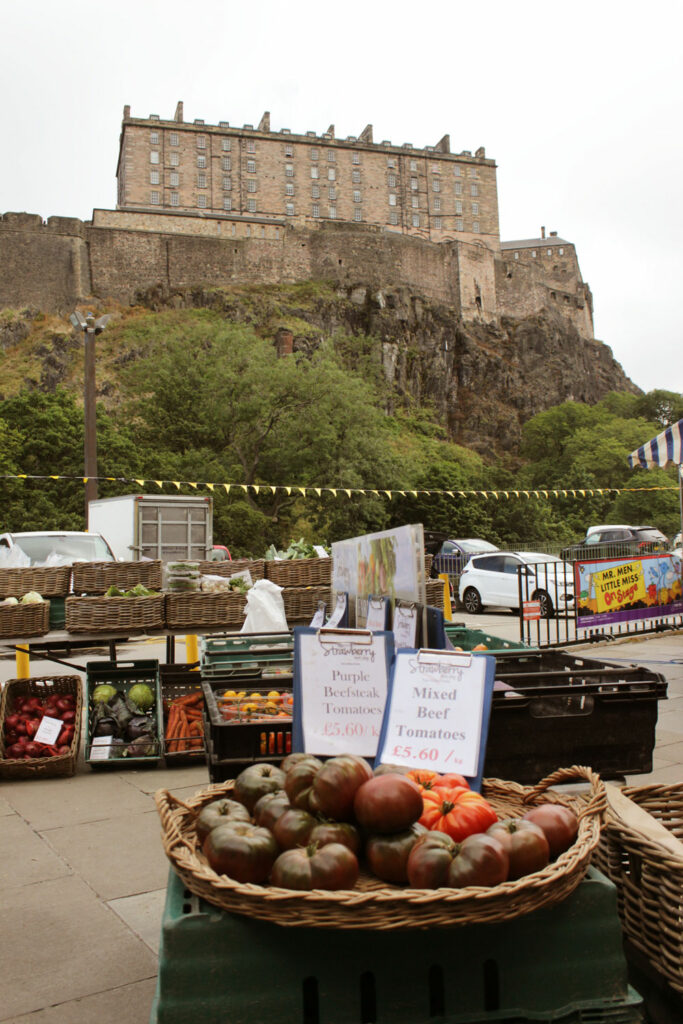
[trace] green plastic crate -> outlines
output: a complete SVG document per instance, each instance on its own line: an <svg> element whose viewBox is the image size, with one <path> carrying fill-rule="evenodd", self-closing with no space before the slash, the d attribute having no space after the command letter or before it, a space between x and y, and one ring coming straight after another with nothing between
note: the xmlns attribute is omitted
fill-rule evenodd
<svg viewBox="0 0 683 1024"><path fill-rule="evenodd" d="M200 664L202 676L207 679L271 679L292 677L294 641L291 632L261 634L238 634L202 637L200 651Z"/></svg>
<svg viewBox="0 0 683 1024"><path fill-rule="evenodd" d="M138 768L159 766L163 753L163 709L160 683L159 662L155 659L143 659L129 662L117 661L87 662L86 667L86 677L85 698L86 710L85 763L94 769L109 768L119 770L128 766ZM91 694L97 685L108 683L127 694L133 686L139 683L149 684L155 695L156 739L156 753L144 756L134 757L99 759L92 757L91 717Z"/></svg>
<svg viewBox="0 0 683 1024"><path fill-rule="evenodd" d="M465 651L472 651L478 644L486 645L487 650L481 653L499 654L509 651L519 651L536 650L521 642L508 640L489 634L483 630L467 627L463 624L445 622L445 628L446 635L454 647L460 647Z"/></svg>
<svg viewBox="0 0 683 1024"><path fill-rule="evenodd" d="M628 984L614 884L592 868L585 879L561 904L519 917L507 923L404 931L291 928L221 911L191 894L171 870L161 932L158 982L149 1024L265 1024L432 1024L435 1018L443 1024L504 1021L576 1024L641 1024L642 1000Z"/></svg>
<svg viewBox="0 0 683 1024"><path fill-rule="evenodd" d="M65 597L50 597L49 626L49 630L65 630Z"/></svg>

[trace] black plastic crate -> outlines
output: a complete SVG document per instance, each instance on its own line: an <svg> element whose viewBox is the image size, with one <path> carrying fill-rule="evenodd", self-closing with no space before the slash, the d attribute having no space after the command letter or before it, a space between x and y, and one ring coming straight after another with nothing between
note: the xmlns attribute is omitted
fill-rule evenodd
<svg viewBox="0 0 683 1024"><path fill-rule="evenodd" d="M667 697L667 683L664 676L636 664L618 664L570 655L564 652L543 650L521 654L517 651L496 653L496 686L493 697L484 770L486 776L503 778L526 784L533 784L560 767L576 764L588 765L607 779L651 771L659 701Z"/></svg>
<svg viewBox="0 0 683 1024"><path fill-rule="evenodd" d="M210 740L210 755L223 762L244 763L268 762L291 751L292 720L291 715L292 689L272 686L249 686L249 680L240 680L241 689L237 689L234 679L224 680L207 680L202 678L202 686L204 694L207 750ZM283 696L280 701L268 695L275 692ZM280 710L290 712L286 717L277 717ZM236 696L223 696L227 692Z"/></svg>
<svg viewBox="0 0 683 1024"><path fill-rule="evenodd" d="M179 664L163 664L159 666L163 714L164 756L167 767L179 766L201 762L205 756L205 736L201 737L201 744L189 750L177 750L179 743L166 740L169 713L174 700L194 692L202 695L199 707L203 709L204 701L200 672Z"/></svg>
<svg viewBox="0 0 683 1024"><path fill-rule="evenodd" d="M119 661L88 662L86 666L86 704L87 714L86 723L85 762L92 768L112 768L117 770L130 766L135 768L159 766L163 753L162 706L159 673L159 662L155 659L143 659L129 662ZM92 712L92 694L96 686L106 683L110 684L126 695L135 684L144 683L149 685L155 696L154 712L155 724L155 750L152 754L141 756L99 758L93 755L93 745L91 732Z"/></svg>

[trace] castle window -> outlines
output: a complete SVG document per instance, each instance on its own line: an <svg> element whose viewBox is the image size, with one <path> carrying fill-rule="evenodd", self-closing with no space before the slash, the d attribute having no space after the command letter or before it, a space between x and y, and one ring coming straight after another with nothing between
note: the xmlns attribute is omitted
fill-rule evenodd
<svg viewBox="0 0 683 1024"><path fill-rule="evenodd" d="M231 157L223 157L221 161L221 166L224 171L231 171Z"/></svg>
<svg viewBox="0 0 683 1024"><path fill-rule="evenodd" d="M255 144L254 140L247 140L246 145L246 149L247 153L255 153Z"/></svg>
<svg viewBox="0 0 683 1024"><path fill-rule="evenodd" d="M291 145L286 145L285 148L285 157L289 157L289 158L293 157L293 146Z"/></svg>
<svg viewBox="0 0 683 1024"><path fill-rule="evenodd" d="M263 238L265 238L265 227L261 227L260 237Z"/></svg>
<svg viewBox="0 0 683 1024"><path fill-rule="evenodd" d="M473 183L470 187L470 192L471 196L478 196L478 185Z"/></svg>
<svg viewBox="0 0 683 1024"><path fill-rule="evenodd" d="M310 151L310 159L313 161L317 161L319 156L318 149L313 147Z"/></svg>
<svg viewBox="0 0 683 1024"><path fill-rule="evenodd" d="M255 160L247 160L247 173L256 173L256 165Z"/></svg>
<svg viewBox="0 0 683 1024"><path fill-rule="evenodd" d="M201 208L206 208L207 204L207 199L206 195L197 195L197 206Z"/></svg>
<svg viewBox="0 0 683 1024"><path fill-rule="evenodd" d="M435 193L440 191L440 184L441 184L439 179L433 179L432 184L432 189Z"/></svg>
<svg viewBox="0 0 683 1024"><path fill-rule="evenodd" d="M310 171L312 180L313 179L318 179L319 177L319 168L316 166L311 166Z"/></svg>
<svg viewBox="0 0 683 1024"><path fill-rule="evenodd" d="M476 221L473 221L472 229L474 233L478 233L480 232L480 228L479 221L475 220Z"/></svg>
<svg viewBox="0 0 683 1024"><path fill-rule="evenodd" d="M158 164L159 162L159 152L157 151L151 151L150 154L150 163L154 164Z"/></svg>
<svg viewBox="0 0 683 1024"><path fill-rule="evenodd" d="M547 255L550 256L552 255L552 249L548 249L547 251Z"/></svg>
<svg viewBox="0 0 683 1024"><path fill-rule="evenodd" d="M197 187L202 188L206 188L207 183L206 179L206 175L200 172L197 176Z"/></svg>
<svg viewBox="0 0 683 1024"><path fill-rule="evenodd" d="M247 191L251 193L256 192L257 184L256 179L248 179L247 182Z"/></svg>
<svg viewBox="0 0 683 1024"><path fill-rule="evenodd" d="M537 250L532 250L531 254L533 258L535 258L537 254L536 251Z"/></svg>
<svg viewBox="0 0 683 1024"><path fill-rule="evenodd" d="M360 190L354 190L353 193L353 202L356 203L360 203L361 201L361 194Z"/></svg>
<svg viewBox="0 0 683 1024"><path fill-rule="evenodd" d="M457 178L458 177L462 176L462 170L460 166L456 165L454 168L454 174Z"/></svg>
<svg viewBox="0 0 683 1024"><path fill-rule="evenodd" d="M362 209L359 207L355 207L354 210L353 218L356 223L362 221Z"/></svg>
<svg viewBox="0 0 683 1024"><path fill-rule="evenodd" d="M519 259L519 254L520 253L516 252L514 254L514 259L517 260Z"/></svg>
<svg viewBox="0 0 683 1024"><path fill-rule="evenodd" d="M285 175L288 177L293 177L294 175L294 170L293 165L289 163L285 165Z"/></svg>
<svg viewBox="0 0 683 1024"><path fill-rule="evenodd" d="M223 209L226 211L232 211L232 199L228 196L223 196Z"/></svg>
<svg viewBox="0 0 683 1024"><path fill-rule="evenodd" d="M352 155L352 163L355 164L360 164L360 154L355 152Z"/></svg>
<svg viewBox="0 0 683 1024"><path fill-rule="evenodd" d="M336 160L336 153L335 151L331 149L327 151L327 158L328 162L335 162Z"/></svg>
<svg viewBox="0 0 683 1024"><path fill-rule="evenodd" d="M156 131L152 131L150 134L150 144L155 145L159 145L159 133Z"/></svg>
<svg viewBox="0 0 683 1024"><path fill-rule="evenodd" d="M179 206L179 193L174 191L170 193L170 204L175 207Z"/></svg>
<svg viewBox="0 0 683 1024"><path fill-rule="evenodd" d="M360 171L358 170L352 170L352 183L360 183L361 179Z"/></svg>
<svg viewBox="0 0 683 1024"><path fill-rule="evenodd" d="M247 204L247 208L248 212L252 213L256 213L256 199L248 199Z"/></svg>
<svg viewBox="0 0 683 1024"><path fill-rule="evenodd" d="M197 135L197 147L200 149L206 149L206 137L202 135Z"/></svg>
<svg viewBox="0 0 683 1024"><path fill-rule="evenodd" d="M206 156L200 154L197 158L197 167L200 168L206 168Z"/></svg>
<svg viewBox="0 0 683 1024"><path fill-rule="evenodd" d="M398 225L398 215L396 210L390 211L389 220L390 224L394 225Z"/></svg>
<svg viewBox="0 0 683 1024"><path fill-rule="evenodd" d="M332 206L328 206L328 217L331 219L336 219L336 207Z"/></svg>
<svg viewBox="0 0 683 1024"><path fill-rule="evenodd" d="M224 152L228 152L231 151L231 138L223 138L221 142L221 147Z"/></svg>
<svg viewBox="0 0 683 1024"><path fill-rule="evenodd" d="M564 249L560 247L558 251L560 256L564 255Z"/></svg>
<svg viewBox="0 0 683 1024"><path fill-rule="evenodd" d="M176 171L171 171L169 177L169 183L171 187L177 187L179 184L179 173Z"/></svg>
<svg viewBox="0 0 683 1024"><path fill-rule="evenodd" d="M439 212L441 211L441 199L439 198L435 198L433 202L433 206L434 212L438 213Z"/></svg>
<svg viewBox="0 0 683 1024"><path fill-rule="evenodd" d="M411 199L411 207L415 209L420 207L419 206L419 197L417 196L412 196Z"/></svg>
<svg viewBox="0 0 683 1024"><path fill-rule="evenodd" d="M285 187L285 194L289 196L293 196L294 194L294 185L290 183L287 183Z"/></svg>
<svg viewBox="0 0 683 1024"><path fill-rule="evenodd" d="M387 167L390 168L395 168L396 166L396 162L394 158L390 157L388 158L387 159Z"/></svg>
<svg viewBox="0 0 683 1024"><path fill-rule="evenodd" d="M293 216L294 214L294 204L291 202L287 202L285 207L285 211L287 216Z"/></svg>
<svg viewBox="0 0 683 1024"><path fill-rule="evenodd" d="M410 160L410 171L412 172L416 172L418 168L417 161L415 160Z"/></svg>
<svg viewBox="0 0 683 1024"><path fill-rule="evenodd" d="M231 177L224 176L222 184L223 189L228 191L232 189L232 182Z"/></svg>
<svg viewBox="0 0 683 1024"><path fill-rule="evenodd" d="M455 210L456 214L462 214L463 210L463 206L462 201L456 199L455 204Z"/></svg>
<svg viewBox="0 0 683 1024"><path fill-rule="evenodd" d="M320 187L317 185L313 185L312 188L312 198L317 199L320 197Z"/></svg>
<svg viewBox="0 0 683 1024"><path fill-rule="evenodd" d="M177 132L171 132L169 137L169 141L171 146L176 147L179 145L179 137Z"/></svg>
<svg viewBox="0 0 683 1024"><path fill-rule="evenodd" d="M440 166L437 164L432 164L430 167L431 172L435 174L441 173L440 172Z"/></svg>
<svg viewBox="0 0 683 1024"><path fill-rule="evenodd" d="M462 218L456 218L455 225L456 231L463 231L464 229L464 223Z"/></svg>
<svg viewBox="0 0 683 1024"><path fill-rule="evenodd" d="M476 168L470 167L468 170L468 176L471 178L476 178L478 177L478 173Z"/></svg>
<svg viewBox="0 0 683 1024"><path fill-rule="evenodd" d="M158 170L154 170L150 172L150 184L157 185L160 183L160 175Z"/></svg>
<svg viewBox="0 0 683 1024"><path fill-rule="evenodd" d="M280 237L279 232L279 227L276 227L275 230L275 236L276 240L279 240Z"/></svg>
<svg viewBox="0 0 683 1024"><path fill-rule="evenodd" d="M477 203L472 203L471 206L471 211L473 216L478 216L479 212L479 204Z"/></svg>
<svg viewBox="0 0 683 1024"><path fill-rule="evenodd" d="M391 173L388 176L388 185L391 189L392 188L396 187L396 175Z"/></svg>
<svg viewBox="0 0 683 1024"><path fill-rule="evenodd" d="M462 184L460 183L456 183L455 186L455 194L459 196L463 195L462 194Z"/></svg>
<svg viewBox="0 0 683 1024"><path fill-rule="evenodd" d="M312 216L317 219L320 215L320 209L319 204L313 204L312 207Z"/></svg>
<svg viewBox="0 0 683 1024"><path fill-rule="evenodd" d="M434 226L436 230L441 230L442 228L442 218L440 217L435 217L434 222Z"/></svg>
<svg viewBox="0 0 683 1024"><path fill-rule="evenodd" d="M328 167L328 180L332 181L336 180L336 169L332 167Z"/></svg>
<svg viewBox="0 0 683 1024"><path fill-rule="evenodd" d="M390 192L389 197L389 205L392 206L396 206L397 202L397 198L396 194Z"/></svg>
<svg viewBox="0 0 683 1024"><path fill-rule="evenodd" d="M412 223L413 227L419 227L420 225L420 218L419 214L413 214L412 217Z"/></svg>
<svg viewBox="0 0 683 1024"><path fill-rule="evenodd" d="M411 190L413 190L414 191L418 189L418 182L417 178L411 178L410 180L410 184Z"/></svg>
<svg viewBox="0 0 683 1024"><path fill-rule="evenodd" d="M247 224L245 231L246 237L251 237L251 226Z"/></svg>
<svg viewBox="0 0 683 1024"><path fill-rule="evenodd" d="M180 159L180 155L177 153L171 153L169 156L169 160L170 166L179 166Z"/></svg>
<svg viewBox="0 0 683 1024"><path fill-rule="evenodd" d="M336 192L336 188L333 186L328 188L328 199L331 201L336 201L337 197Z"/></svg>
<svg viewBox="0 0 683 1024"><path fill-rule="evenodd" d="M150 191L150 205L160 205L160 191Z"/></svg>

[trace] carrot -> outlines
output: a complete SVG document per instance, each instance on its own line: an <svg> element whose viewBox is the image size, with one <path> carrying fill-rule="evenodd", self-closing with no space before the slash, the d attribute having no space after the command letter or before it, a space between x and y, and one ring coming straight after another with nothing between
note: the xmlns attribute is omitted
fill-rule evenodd
<svg viewBox="0 0 683 1024"><path fill-rule="evenodd" d="M203 693L200 691L193 691L195 692L178 697L174 702L174 704L185 707L200 706L203 702Z"/></svg>

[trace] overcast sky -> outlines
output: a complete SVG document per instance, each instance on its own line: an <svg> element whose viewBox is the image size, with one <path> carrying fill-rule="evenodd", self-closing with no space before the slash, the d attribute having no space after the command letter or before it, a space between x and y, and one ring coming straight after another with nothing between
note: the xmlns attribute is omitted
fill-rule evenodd
<svg viewBox="0 0 683 1024"><path fill-rule="evenodd" d="M343 3L206 0L197 5L171 0L0 0L2 21L0 210L90 218L94 207L115 208L116 164L123 105L130 104L133 117L173 118L177 101L183 99L185 120L258 124L264 110L271 111L271 129L324 132L332 122L339 137L358 134L370 122L376 139L425 147L450 134L452 151L485 149L497 162L501 239L537 238L543 225L576 245L582 273L594 293L595 331L639 388L683 391L679 250L683 239L681 70L683 7L678 0L559 2L551 0L434 0L426 5L402 0L347 0Z"/></svg>

